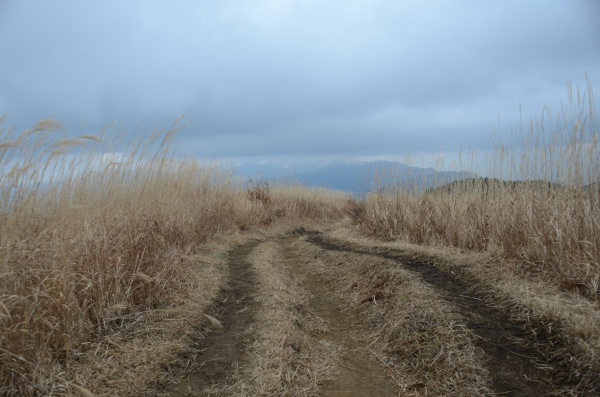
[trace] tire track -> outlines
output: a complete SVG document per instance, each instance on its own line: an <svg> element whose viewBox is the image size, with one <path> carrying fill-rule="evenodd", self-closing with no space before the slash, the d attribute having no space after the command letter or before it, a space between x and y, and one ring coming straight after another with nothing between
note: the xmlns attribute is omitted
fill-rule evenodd
<svg viewBox="0 0 600 397"><path fill-rule="evenodd" d="M390 250L375 251L357 246L350 246L346 243L336 242L325 238L321 235L308 236L306 241L326 250L373 255L396 261L405 268L419 274L424 281L443 293L443 297L454 305L467 320L466 326L477 335L476 345L484 351L489 358L487 366L491 375L492 387L498 394L509 396L536 396L553 394L565 387L573 388L578 383L568 379L564 374L569 372L561 368L554 368L547 364L547 360L543 353L532 345L532 332L525 322L514 321L497 309L485 303L486 297L464 281L453 277L431 265ZM539 340L548 336L538 333L534 338Z"/></svg>
<svg viewBox="0 0 600 397"><path fill-rule="evenodd" d="M247 333L248 328L255 322L255 316L258 306L254 298L257 291L256 275L248 261L247 256L261 241L254 240L242 245L237 246L230 251L228 257L229 271L227 285L222 289L217 298L218 304L211 315L218 319L222 327L211 332L203 339L194 342L202 347L195 361L199 363L186 378L169 395L175 397L190 395L203 395L208 387L230 381L237 368L244 362L247 346L255 337Z"/></svg>

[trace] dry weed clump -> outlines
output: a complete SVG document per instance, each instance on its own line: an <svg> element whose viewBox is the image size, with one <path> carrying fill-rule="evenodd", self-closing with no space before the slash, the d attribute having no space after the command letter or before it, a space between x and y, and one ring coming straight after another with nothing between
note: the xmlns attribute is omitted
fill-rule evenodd
<svg viewBox="0 0 600 397"><path fill-rule="evenodd" d="M276 186L264 180L250 180L247 187L247 200L239 200L244 206L243 211L247 214L240 226L241 230L246 230L252 225L268 225L279 219L299 220L339 219L347 214L349 210L355 206L356 202L344 193L321 188L308 188L300 184L291 182L283 182Z"/></svg>
<svg viewBox="0 0 600 397"><path fill-rule="evenodd" d="M46 120L19 134L12 129L0 129L0 395L49 395L62 392L72 384L77 388L92 389L93 380L70 373L69 368L76 366L99 339L118 332L145 312L163 307L171 297L183 294L193 287L187 274L192 263L189 254L212 235L261 224L264 219L274 218L272 211L249 198L230 170L216 162L177 157L173 142L179 130L177 123L166 132L139 133L129 140L124 138L125 131L106 130L97 135L84 135L70 140L60 125L52 120ZM338 217L344 212L345 200L340 194L313 192L298 197L284 188L274 196L273 203L283 210L282 216L309 219L314 216ZM303 211L297 203L324 207L316 211Z"/></svg>
<svg viewBox="0 0 600 397"><path fill-rule="evenodd" d="M312 269L320 274L349 298L349 304L362 310L373 330L371 349L381 362L390 369L398 386L409 395L479 396L489 394L487 370L483 367L484 355L474 344L474 335L462 325L465 321L448 303L416 276L398 266L397 262L362 254L326 251L300 240L296 245Z"/></svg>
<svg viewBox="0 0 600 397"><path fill-rule="evenodd" d="M541 120L532 121L528 129L523 127L513 140L499 139L493 150L486 158L484 166L470 165L471 171L496 178L455 182L429 192L418 192L419 188L382 192L369 195L363 205L360 220L365 232L390 240L400 240L417 244L452 246L467 250L488 251L500 258L518 261L526 266L531 272L544 275L566 290L577 290L586 297L597 299L600 295L600 195L598 189L600 178L600 132L591 83L586 92L580 93L578 88L575 99L569 86L569 103L554 122L550 109L544 109Z"/></svg>
<svg viewBox="0 0 600 397"><path fill-rule="evenodd" d="M308 332L323 332L323 325L315 315L308 310L308 297L305 291L290 278L282 264L282 260L278 245L272 240L259 245L249 257L250 261L258 276L259 288L256 299L260 302L255 329L257 339L250 348L246 365L233 378L236 383L217 387L208 394L234 396L316 396L319 383L331 376L336 367L336 348L325 341L318 341L309 337Z"/></svg>

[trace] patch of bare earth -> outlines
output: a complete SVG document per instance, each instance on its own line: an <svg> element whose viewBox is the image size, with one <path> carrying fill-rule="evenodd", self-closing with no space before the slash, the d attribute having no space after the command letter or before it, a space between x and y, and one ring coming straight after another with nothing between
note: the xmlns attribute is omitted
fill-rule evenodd
<svg viewBox="0 0 600 397"><path fill-rule="evenodd" d="M369 329L357 311L349 307L342 296L332 291L330 284L314 273L292 247L294 236L256 244L256 242L237 247L230 253L230 279L239 278L239 283L229 282L228 288L221 293L217 307L211 314L223 327L207 334L205 338L197 341L197 356L190 360L195 363L187 370L187 375L169 395L174 396L197 395L230 396L309 396L326 395L395 396L399 392L389 370L369 350Z"/></svg>

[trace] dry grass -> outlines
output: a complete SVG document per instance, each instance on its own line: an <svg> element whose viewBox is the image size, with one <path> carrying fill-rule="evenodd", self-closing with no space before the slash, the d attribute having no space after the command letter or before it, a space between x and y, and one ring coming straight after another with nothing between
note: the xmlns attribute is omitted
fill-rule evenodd
<svg viewBox="0 0 600 397"><path fill-rule="evenodd" d="M181 365L185 367L193 364L195 351L190 351L193 340L201 339L204 335L198 329L199 325L212 326L203 314L208 311L226 276L226 251L233 243L240 243L238 239L220 243L216 247L212 243L213 253L201 253L190 258L193 262L186 277L190 287L182 295L173 295L159 308L138 314L135 320L107 335L94 341L78 360L70 363L69 372L97 396L111 396L120 395L127 396L152 395L167 385L171 380L173 373L178 377Z"/></svg>
<svg viewBox="0 0 600 397"><path fill-rule="evenodd" d="M170 130L136 134L132 139L124 139L125 131L107 130L96 136L87 135L68 140L62 127L52 120L46 120L19 134L11 129L0 129L0 395L51 395L74 389L94 389L94 374L76 374L69 368L81 365L93 347L99 353L98 341L119 333L148 312L165 307L176 296L183 296L198 285L196 279L188 277L194 262L190 255L209 238L226 232L258 227L282 219L336 218L343 214L347 199L330 191L308 191L292 186L270 189L268 202L254 197L234 178L229 170L216 162L177 157L173 142L179 130L177 122Z"/></svg>
<svg viewBox="0 0 600 397"><path fill-rule="evenodd" d="M0 117L0 394L25 396L79 394L138 394L149 380L161 381L168 375L158 367L176 361L177 351L185 346L190 324L177 323L177 318L195 319L190 313L200 316L220 286L222 261L201 260L207 265L200 271L195 253L206 249L207 241L226 234L301 221L340 219L352 205L344 195L323 189L307 189L297 185L243 184L218 162L178 157L174 141L180 128L177 123L166 131L141 132L126 140L125 132L115 128L69 140L58 123L48 119L21 133L1 127L5 119ZM425 193L389 191L370 195L361 205L359 222L363 232L386 240L470 251L489 258L483 265L467 267L472 275L494 287L500 302L516 303L521 313L556 323L569 348L561 353L572 358L586 378L597 372L600 365L597 302L600 295L600 163L599 130L591 84L584 93L572 96L555 121L549 110L510 140L499 139L484 167L472 167L472 171L507 180L519 180L525 183L493 186L469 182L457 187ZM396 371L399 382L414 393L469 395L486 391L478 353L472 346L467 331L456 325L456 314L414 276L372 258L355 260L340 253L324 253L302 246L317 258L314 268L339 284L356 305L369 305L381 359ZM294 330L293 321L303 321L303 297L278 264L278 250L266 243L255 258L255 268L261 275L264 302L260 322L262 337L253 348L256 365L237 384L235 393L311 395L319 371L327 371L329 363ZM378 306L367 299L376 291Z"/></svg>
<svg viewBox="0 0 600 397"><path fill-rule="evenodd" d="M468 250L487 251L499 258L517 261L533 273L542 274L564 290L577 290L584 296L596 300L600 295L600 186L600 163L599 126L591 83L585 91L574 96L569 86L569 101L555 120L550 109L544 109L540 120L533 120L528 127L520 127L514 138L498 138L484 164L458 165L473 172L503 179L510 183L499 183L498 179L479 181L468 180L429 192L414 193L417 189L370 194L364 203L360 219L365 232L389 240L399 240L416 244L450 246Z"/></svg>
<svg viewBox="0 0 600 397"><path fill-rule="evenodd" d="M297 250L312 269L331 282L335 289L345 294L350 304L363 312L372 328L370 350L392 373L397 384L406 395L480 396L489 392L483 354L473 343L474 337L462 324L464 320L446 301L414 275L398 266L396 262L371 256L352 253L325 251L312 245L299 241L296 245Z"/></svg>

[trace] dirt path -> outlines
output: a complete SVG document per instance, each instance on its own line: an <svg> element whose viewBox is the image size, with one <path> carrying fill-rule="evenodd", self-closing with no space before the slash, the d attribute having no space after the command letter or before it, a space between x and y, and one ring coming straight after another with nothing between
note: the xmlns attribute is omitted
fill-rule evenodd
<svg viewBox="0 0 600 397"><path fill-rule="evenodd" d="M321 278L310 271L298 258L290 244L294 237L288 237L282 243L282 251L286 268L300 280L300 285L311 294L310 305L312 311L325 321L328 333L311 334L314 339L325 338L342 347L341 361L339 365L339 373L334 380L326 381L322 386L319 393L323 396L397 396L397 390L391 378L383 367L371 356L366 351L368 329L362 322L359 314L353 310L347 307L347 303L326 284Z"/></svg>
<svg viewBox="0 0 600 397"><path fill-rule="evenodd" d="M375 252L368 249L335 242L318 235L309 237L308 241L326 250L341 251L364 254L376 255L388 259L395 260L407 269L419 274L424 281L443 293L444 298L457 307L467 320L467 326L479 337L475 344L484 351L489 359L487 363L494 391L500 395L513 396L535 396L548 395L563 386L577 384L566 380L560 371L549 366L541 367L546 361L542 353L530 345L532 335L524 323L515 322L497 309L485 303L485 296L463 281L453 277L431 265L408 258L404 255L386 250ZM537 334L538 339L545 336Z"/></svg>
<svg viewBox="0 0 600 397"><path fill-rule="evenodd" d="M248 331L249 327L253 324L257 305L254 298L256 291L256 278L246 257L258 245L259 241L252 241L236 247L228 254L229 272L227 285L220 293L217 299L218 304L211 315L219 321L222 327L208 334L205 339L196 342L201 347L195 360L197 364L190 373L169 395L175 397L194 395L204 395L206 388L229 381L237 368L243 363L247 347L254 338Z"/></svg>
<svg viewBox="0 0 600 397"><path fill-rule="evenodd" d="M255 346L265 335L257 333L252 325L260 318L270 306L291 310L277 300L277 287L260 293L276 297L267 304L257 304L258 286L278 271L281 286L294 285L311 295L305 311L325 325L314 332L291 320L289 327L281 326L282 332L270 327L268 332L281 332L281 343L266 350L277 351L277 347L288 346L290 331L302 336L310 346L327 343L338 348L330 354L334 376L325 376L314 382L309 395L338 396L394 396L421 388L425 396L438 393L426 390L427 382L419 381L408 386L398 381L400 372L390 373L391 367L382 365L367 349L374 337L365 322L368 311L362 313L351 306L347 291L336 291L336 283L311 268L311 254L316 258L341 252L347 253L346 263L364 263L371 270L370 262L360 262L359 256L389 260L389 269L395 269L397 263L423 285L439 294L438 302L450 303L450 310L461 316L459 327L467 327L470 342L479 348L480 368L486 368L483 387L497 395L508 396L535 396L563 394L578 383L568 378L569 370L550 364L535 343L547 337L542 333L534 334L526 323L514 320L494 306L486 292L435 266L401 252L383 248L369 248L328 238L321 234L308 232L302 229L269 242L271 249L280 253L271 265L276 267L265 273L252 268L248 256L260 243L255 241L238 246L229 253L229 274L227 286L220 293L213 314L223 326L194 341L199 347L194 367L169 395L174 396L205 395L229 395L226 388L214 388L243 380L248 388L234 392L238 396L256 395L252 388L259 383L251 374L256 353L248 354L249 346ZM308 374L314 373L310 360L294 360L295 371L291 379L301 370ZM292 347L280 352L291 360L301 351ZM394 359L411 363L412 357L397 353ZM266 354L260 353L263 368L271 368ZM344 276L337 270L332 270L333 279ZM426 371L435 372L434 359ZM407 336L400 336L394 340L401 344ZM364 305L361 310L373 310ZM278 318L286 315L272 314ZM459 375L456 379L468 379ZM432 301L433 306L441 305Z"/></svg>

